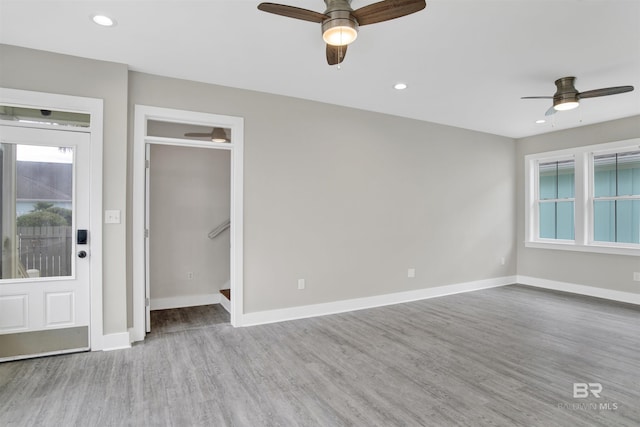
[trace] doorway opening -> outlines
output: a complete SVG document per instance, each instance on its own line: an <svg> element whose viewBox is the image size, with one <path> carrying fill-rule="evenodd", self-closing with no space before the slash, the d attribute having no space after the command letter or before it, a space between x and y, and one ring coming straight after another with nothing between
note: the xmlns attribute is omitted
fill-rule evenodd
<svg viewBox="0 0 640 427"><path fill-rule="evenodd" d="M148 229L147 244L149 295L151 312L147 332L156 328L166 331L174 331L222 322L229 323L230 299L220 292L230 290L230 150L157 144L147 144L147 171L148 189L147 193ZM149 121L149 134L157 134L151 130L159 122ZM171 124L175 127L189 127ZM189 134L196 132L179 132Z"/></svg>
<svg viewBox="0 0 640 427"><path fill-rule="evenodd" d="M142 341L152 325L151 310L175 310L179 307L188 307L219 303L226 305L231 325L240 326L242 314L242 192L243 118L137 105L135 109L133 192L133 316L132 340ZM230 302L220 290L228 290L233 297Z"/></svg>

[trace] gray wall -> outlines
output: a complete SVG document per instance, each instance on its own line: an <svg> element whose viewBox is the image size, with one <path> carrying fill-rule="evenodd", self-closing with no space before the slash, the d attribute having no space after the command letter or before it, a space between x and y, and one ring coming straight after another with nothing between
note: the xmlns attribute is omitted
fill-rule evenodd
<svg viewBox="0 0 640 427"><path fill-rule="evenodd" d="M127 173L127 104L128 70L126 65L92 60L5 45L0 45L0 87L104 99L103 198L103 208L126 211ZM103 304L104 330L105 334L123 332L127 330L126 265L127 261L126 228L126 216L122 215L122 224L104 224L103 249L104 260L103 269Z"/></svg>
<svg viewBox="0 0 640 427"><path fill-rule="evenodd" d="M630 272L638 267L638 258L523 248L523 158L525 154L636 137L640 136L638 117L524 139L520 141L428 123L302 100L126 71L128 66L0 45L0 84L4 87L101 98L105 100L104 169L104 209L128 210L121 224L104 225L104 309L105 333L124 332L131 323L131 300L130 229L126 230L130 213L130 177L125 166L132 148L133 105L140 104L237 116L245 118L245 309L249 312L354 298L517 274L531 276L633 292ZM297 278L307 279L307 290L296 289ZM407 268L416 268L416 279L407 279Z"/></svg>
<svg viewBox="0 0 640 427"><path fill-rule="evenodd" d="M524 194L524 156L529 154L629 139L640 137L640 116L525 138L517 141L516 173L518 194L517 202L518 220L518 260L517 269L519 275L627 292L638 292L638 283L632 280L632 273L640 270L640 258L636 256L626 256L528 248L524 247L524 211L525 207Z"/></svg>
<svg viewBox="0 0 640 427"><path fill-rule="evenodd" d="M244 117L245 123L245 209L244 272L245 312L251 312L417 289L515 274L515 145L511 139L396 117L286 97L130 72L129 98L130 120L133 116L133 105L139 104ZM306 278L306 290L297 290L297 278ZM407 268L416 268L416 279L407 279Z"/></svg>
<svg viewBox="0 0 640 427"><path fill-rule="evenodd" d="M230 152L225 150L179 147L151 144L150 212L150 289L152 304L154 299L217 294L229 280L230 254L229 232L225 231L213 240L208 238L209 231L230 218ZM188 279L187 272L193 272L193 279Z"/></svg>

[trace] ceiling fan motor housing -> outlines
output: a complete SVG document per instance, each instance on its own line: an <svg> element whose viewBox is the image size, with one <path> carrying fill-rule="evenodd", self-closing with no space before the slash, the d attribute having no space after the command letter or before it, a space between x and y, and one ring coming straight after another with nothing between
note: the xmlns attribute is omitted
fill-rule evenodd
<svg viewBox="0 0 640 427"><path fill-rule="evenodd" d="M575 77L562 77L564 78L557 79L555 83L557 90L553 97L553 103L554 107L555 107L561 104L572 103L579 103L579 93L574 86Z"/></svg>
<svg viewBox="0 0 640 427"><path fill-rule="evenodd" d="M345 45L355 40L359 28L357 20L352 15L353 10L350 6L350 0L324 0L327 5L327 10L323 13L330 17L322 22L321 29L325 42L332 45ZM350 32L349 42L343 42L339 36L341 30ZM331 37L332 29L338 35L336 41Z"/></svg>

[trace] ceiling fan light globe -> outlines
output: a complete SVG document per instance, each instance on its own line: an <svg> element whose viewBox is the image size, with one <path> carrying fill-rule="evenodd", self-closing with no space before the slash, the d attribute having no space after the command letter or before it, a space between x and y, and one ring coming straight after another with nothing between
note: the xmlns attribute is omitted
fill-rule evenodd
<svg viewBox="0 0 640 427"><path fill-rule="evenodd" d="M342 46L347 45L353 42L357 37L357 30L353 28L346 26L337 26L326 29L323 34L323 38L326 43L330 45L337 46Z"/></svg>
<svg viewBox="0 0 640 427"><path fill-rule="evenodd" d="M211 137L211 141L214 142L226 142L228 141L226 133L224 129L217 127L213 129Z"/></svg>
<svg viewBox="0 0 640 427"><path fill-rule="evenodd" d="M579 102L575 101L570 101L566 102L560 103L554 105L554 109L558 111L566 111L574 109L578 107L579 106Z"/></svg>
<svg viewBox="0 0 640 427"><path fill-rule="evenodd" d="M357 38L358 32L358 23L351 15L350 11L346 10L338 10L330 12L330 17L323 22L321 28L324 40L328 45L337 46L344 46L350 44Z"/></svg>

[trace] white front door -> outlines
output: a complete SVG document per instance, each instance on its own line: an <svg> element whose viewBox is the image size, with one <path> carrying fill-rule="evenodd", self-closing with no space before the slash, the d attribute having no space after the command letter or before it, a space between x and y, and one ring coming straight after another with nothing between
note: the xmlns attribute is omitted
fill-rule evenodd
<svg viewBox="0 0 640 427"><path fill-rule="evenodd" d="M2 203L0 211L0 229L2 237L2 255L0 267L0 361L40 355L86 350L90 349L90 247L91 243L89 198L90 184L90 136L87 132L31 128L1 125L0 130L0 196Z"/></svg>

